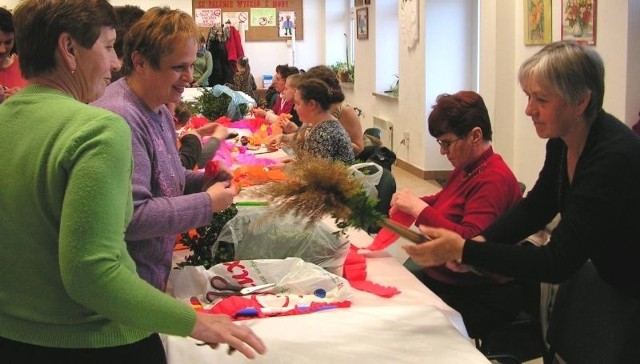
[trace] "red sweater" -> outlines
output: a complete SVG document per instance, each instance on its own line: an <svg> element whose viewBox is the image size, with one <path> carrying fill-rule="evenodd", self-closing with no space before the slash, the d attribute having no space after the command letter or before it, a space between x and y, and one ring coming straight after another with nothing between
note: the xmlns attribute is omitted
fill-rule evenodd
<svg viewBox="0 0 640 364"><path fill-rule="evenodd" d="M14 61L9 67L5 68L0 68L0 86L5 86L9 88L18 87L22 88L26 86L27 82L22 76L21 71L19 67L18 55L14 55Z"/></svg>
<svg viewBox="0 0 640 364"><path fill-rule="evenodd" d="M490 147L477 161L461 169L455 169L448 180L446 185L441 191L434 195L421 197L429 205L421 212L416 221L416 225L427 225L445 228L456 232L466 239L474 237L480 233L509 208L522 198L522 193L517 180L509 168L500 156L494 153ZM439 281L455 285L476 285L493 283L500 281L486 276L481 277L473 273L460 273L454 272L444 267L426 268L427 275Z"/></svg>
<svg viewBox="0 0 640 364"><path fill-rule="evenodd" d="M282 96L278 96L273 107L273 111L276 116L277 116L283 113L290 114L291 114L292 110L293 110L294 104L292 101L285 101L280 97Z"/></svg>

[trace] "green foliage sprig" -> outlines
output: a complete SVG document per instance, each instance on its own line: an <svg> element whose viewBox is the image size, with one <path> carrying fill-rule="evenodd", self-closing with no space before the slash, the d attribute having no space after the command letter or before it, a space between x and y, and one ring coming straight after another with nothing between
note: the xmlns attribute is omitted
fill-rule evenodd
<svg viewBox="0 0 640 364"><path fill-rule="evenodd" d="M199 113L210 120L215 120L222 116L226 116L232 99L228 94L222 93L217 96L213 94L213 89L207 88L201 88L202 92L197 98L196 106Z"/></svg>
<svg viewBox="0 0 640 364"><path fill-rule="evenodd" d="M197 235L192 236L188 233L181 234L183 245L187 246L192 253L184 259L186 261L177 263L178 267L191 266L203 266L207 269L221 262L234 260L235 250L232 243L219 242L215 257L212 251L212 248L225 224L235 216L238 212L237 207L232 204L225 210L217 213L213 213L210 224L196 229Z"/></svg>

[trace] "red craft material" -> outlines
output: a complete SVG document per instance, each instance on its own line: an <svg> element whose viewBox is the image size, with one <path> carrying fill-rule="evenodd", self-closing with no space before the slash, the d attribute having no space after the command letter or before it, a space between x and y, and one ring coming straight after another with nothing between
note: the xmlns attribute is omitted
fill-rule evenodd
<svg viewBox="0 0 640 364"><path fill-rule="evenodd" d="M353 288L375 294L382 297L389 298L397 294L401 293L397 288L388 286L383 286L373 282L366 280L366 257L365 257L357 252L357 247L351 245L350 249L345 260L343 271L343 275L349 282Z"/></svg>
<svg viewBox="0 0 640 364"><path fill-rule="evenodd" d="M395 233L383 227L378 233L374 239L372 243L367 249L372 250L372 251L385 249L387 247L397 240L399 236ZM400 211L397 211L390 215L390 220L397 222L405 227L409 227L414 223L415 219L413 216Z"/></svg>

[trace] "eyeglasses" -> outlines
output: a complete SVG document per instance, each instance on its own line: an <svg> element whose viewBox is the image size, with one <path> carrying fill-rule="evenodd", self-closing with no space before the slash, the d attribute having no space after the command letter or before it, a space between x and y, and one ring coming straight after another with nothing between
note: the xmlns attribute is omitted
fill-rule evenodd
<svg viewBox="0 0 640 364"><path fill-rule="evenodd" d="M436 141L440 146L442 148L446 150L450 150L449 149L453 144L462 139L467 138L465 137L467 136L463 137L448 141L444 140L436 139Z"/></svg>

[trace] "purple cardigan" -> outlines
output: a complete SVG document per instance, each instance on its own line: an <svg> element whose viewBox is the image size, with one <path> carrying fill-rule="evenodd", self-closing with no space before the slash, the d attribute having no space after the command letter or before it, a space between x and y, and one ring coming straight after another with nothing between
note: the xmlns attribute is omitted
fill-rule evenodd
<svg viewBox="0 0 640 364"><path fill-rule="evenodd" d="M203 173L186 170L181 164L172 119L168 109L162 105L159 113L152 112L130 88L124 77L108 86L104 95L92 104L108 109L122 116L128 123L132 131L132 144L134 168L132 179L134 211L132 219L125 234L129 252L135 261L139 276L164 292L172 262L172 253L177 234L209 223L212 215L211 199L207 193L201 192L205 181Z"/></svg>

